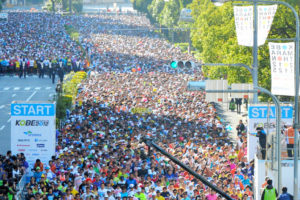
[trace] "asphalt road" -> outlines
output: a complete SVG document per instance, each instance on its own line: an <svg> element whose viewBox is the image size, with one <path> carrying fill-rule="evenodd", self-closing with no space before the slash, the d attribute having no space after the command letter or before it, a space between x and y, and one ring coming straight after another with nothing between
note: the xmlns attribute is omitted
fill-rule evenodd
<svg viewBox="0 0 300 200"><path fill-rule="evenodd" d="M15 101L18 102L38 102L53 101L55 93L56 84L52 84L52 80L48 77L43 78L45 79L40 79L36 75L30 76L21 79L16 76L0 76L0 154L6 154L7 150L11 150L11 129L10 120L11 122L10 107L11 103Z"/></svg>

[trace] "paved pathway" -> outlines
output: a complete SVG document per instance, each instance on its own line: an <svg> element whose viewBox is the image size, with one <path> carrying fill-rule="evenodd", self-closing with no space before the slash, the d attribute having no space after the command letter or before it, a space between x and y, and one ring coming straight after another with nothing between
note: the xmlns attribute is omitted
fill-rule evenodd
<svg viewBox="0 0 300 200"><path fill-rule="evenodd" d="M236 127L239 123L239 120L243 120L245 126L247 126L247 116L248 112L242 107L241 112L242 110L241 114L237 114L237 112L235 111L233 112L228 109L229 108L229 104L225 103L218 103L217 106L217 111L219 115L226 125L226 126L229 125L232 129L233 130L229 131L229 136L232 140L233 143L236 143L237 140Z"/></svg>

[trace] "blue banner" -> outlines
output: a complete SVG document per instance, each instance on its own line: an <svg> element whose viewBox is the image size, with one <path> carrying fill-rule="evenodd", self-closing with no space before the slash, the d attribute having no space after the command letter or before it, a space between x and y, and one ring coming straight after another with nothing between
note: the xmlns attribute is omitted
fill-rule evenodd
<svg viewBox="0 0 300 200"><path fill-rule="evenodd" d="M11 116L55 116L55 108L54 104L29 104L23 103L21 104L11 104Z"/></svg>
<svg viewBox="0 0 300 200"><path fill-rule="evenodd" d="M268 114L267 115L268 110L268 106L249 106L248 111L248 115L250 119L261 118L259 119L267 118ZM291 106L281 106L281 118L284 119L292 119L293 117L293 107ZM276 118L275 106L274 105L269 107L269 118L272 119L272 118Z"/></svg>

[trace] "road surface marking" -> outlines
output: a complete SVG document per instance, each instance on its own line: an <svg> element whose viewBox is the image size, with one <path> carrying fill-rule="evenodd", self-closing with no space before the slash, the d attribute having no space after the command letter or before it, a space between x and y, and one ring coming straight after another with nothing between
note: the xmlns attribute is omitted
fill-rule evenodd
<svg viewBox="0 0 300 200"><path fill-rule="evenodd" d="M32 88L30 87L26 87L25 90L30 90Z"/></svg>
<svg viewBox="0 0 300 200"><path fill-rule="evenodd" d="M1 132L5 127L5 125L2 125L2 127L0 129Z"/></svg>
<svg viewBox="0 0 300 200"><path fill-rule="evenodd" d="M51 97L55 95L52 93L48 95L50 96L48 97Z"/></svg>
<svg viewBox="0 0 300 200"><path fill-rule="evenodd" d="M1 109L5 107L5 105L1 105L0 108Z"/></svg>
<svg viewBox="0 0 300 200"><path fill-rule="evenodd" d="M36 87L35 90L40 90L42 88L40 87Z"/></svg>
<svg viewBox="0 0 300 200"><path fill-rule="evenodd" d="M5 87L4 90L9 90L11 88L9 87Z"/></svg>
<svg viewBox="0 0 300 200"><path fill-rule="evenodd" d="M14 90L20 90L20 87L15 87Z"/></svg>
<svg viewBox="0 0 300 200"><path fill-rule="evenodd" d="M34 91L27 99L26 102L27 100L27 102L31 100L31 99L37 92L38 91Z"/></svg>
<svg viewBox="0 0 300 200"><path fill-rule="evenodd" d="M7 122L8 124L11 120L11 117L10 117Z"/></svg>
<svg viewBox="0 0 300 200"><path fill-rule="evenodd" d="M46 91L47 90L51 89L51 87L46 87Z"/></svg>
<svg viewBox="0 0 300 200"><path fill-rule="evenodd" d="M15 97L16 95L17 94L13 94L12 97Z"/></svg>

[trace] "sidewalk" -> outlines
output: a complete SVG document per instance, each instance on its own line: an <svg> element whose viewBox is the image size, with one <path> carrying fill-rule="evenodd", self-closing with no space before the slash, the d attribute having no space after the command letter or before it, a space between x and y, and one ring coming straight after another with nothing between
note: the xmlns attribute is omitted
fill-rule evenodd
<svg viewBox="0 0 300 200"><path fill-rule="evenodd" d="M227 128L228 124L231 128L231 130L228 130L229 134L229 136L234 144L236 144L237 140L237 135L236 128L239 123L239 120L243 120L243 122L247 129L247 121L248 111L243 107L245 107L243 103L241 110L241 114L237 114L237 112L236 111L232 112L227 108L229 108L229 104L227 103L217 103L217 107L216 107L218 115L223 121L223 123Z"/></svg>

